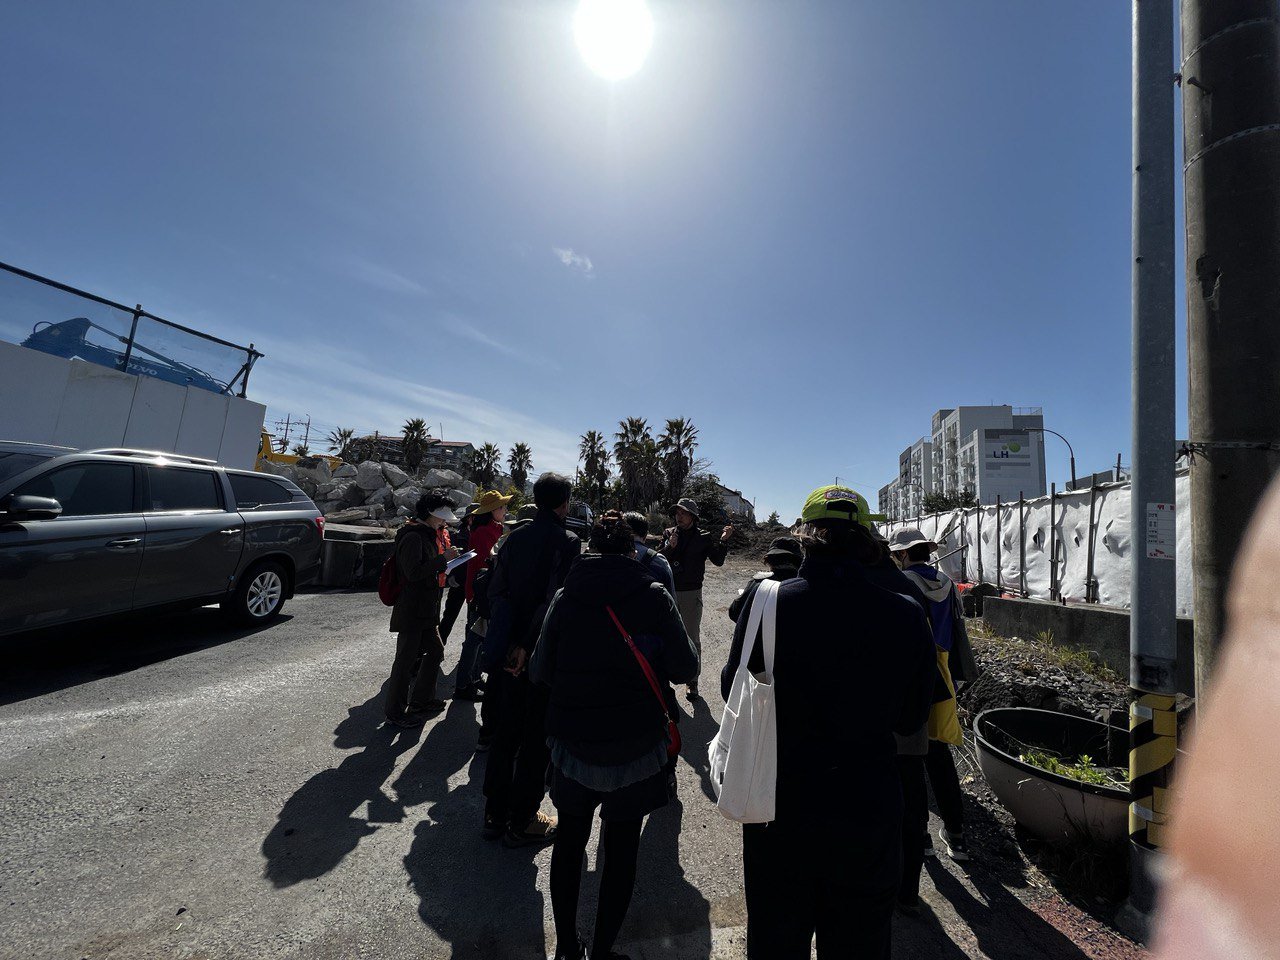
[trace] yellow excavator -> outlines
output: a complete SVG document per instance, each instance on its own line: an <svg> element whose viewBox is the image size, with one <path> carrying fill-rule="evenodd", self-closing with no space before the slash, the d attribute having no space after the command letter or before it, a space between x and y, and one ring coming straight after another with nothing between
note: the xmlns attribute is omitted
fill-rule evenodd
<svg viewBox="0 0 1280 960"><path fill-rule="evenodd" d="M257 458L258 462L265 460L269 462L290 465L296 464L302 458L296 455L277 452L274 446L274 435L262 430L261 435L260 447ZM314 454L313 456L328 462L331 469L336 469L345 463L341 458L324 454Z"/></svg>

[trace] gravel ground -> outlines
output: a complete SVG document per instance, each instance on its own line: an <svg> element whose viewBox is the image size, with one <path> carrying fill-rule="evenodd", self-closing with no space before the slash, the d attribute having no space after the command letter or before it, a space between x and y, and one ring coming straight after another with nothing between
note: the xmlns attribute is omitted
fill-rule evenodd
<svg viewBox="0 0 1280 960"><path fill-rule="evenodd" d="M296 597L279 623L255 633L229 630L213 609L1 642L7 667L0 679L0 958L179 958L545 957L554 945L546 885L549 850L508 851L479 839L484 755L473 755L477 708L457 702L423 730L407 733L381 726L381 691L393 650L385 611L372 594L324 593ZM739 831L712 806L704 756L722 708L714 682L731 637L725 609L755 565L737 558L708 577L704 637L708 701L686 708L679 802L652 816L644 827L638 888L620 946L634 958L742 958L744 950ZM1140 952L1059 893L1025 858L1003 821L976 795L970 803L979 859L968 871L945 859L930 862L923 917L894 921L897 958L1135 958ZM584 887L584 916L589 916L596 888L594 846ZM447 647L445 670L453 670L459 637Z"/></svg>

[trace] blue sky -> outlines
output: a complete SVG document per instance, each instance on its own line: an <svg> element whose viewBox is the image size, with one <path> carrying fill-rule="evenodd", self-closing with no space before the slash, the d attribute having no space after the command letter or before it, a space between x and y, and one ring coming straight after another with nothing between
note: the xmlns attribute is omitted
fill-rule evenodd
<svg viewBox="0 0 1280 960"><path fill-rule="evenodd" d="M573 44L573 2L76 3L13 4L0 34L0 83L6 91L5 147L0 153L0 259L264 350L249 391L277 417L310 413L315 423L394 431L410 415L443 425L445 438L532 444L536 469L573 469L578 435L590 428L611 431L623 416L692 417L721 478L768 510L794 517L806 491L839 475L873 497L938 407L992 402L1044 406L1047 424L1072 438L1081 474L1130 457L1130 33L1128 4L910 0L807 3L651 0L656 35L641 71L613 84L590 72ZM1067 479L1065 447L1049 438L1049 479ZM0 337L21 338L23 319L0 315ZM1185 389L1179 384L1179 433L1185 432Z"/></svg>

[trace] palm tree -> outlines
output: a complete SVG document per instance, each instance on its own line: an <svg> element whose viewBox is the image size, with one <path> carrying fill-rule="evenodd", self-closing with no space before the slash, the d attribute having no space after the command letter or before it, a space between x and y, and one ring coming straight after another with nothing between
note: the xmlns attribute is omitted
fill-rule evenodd
<svg viewBox="0 0 1280 960"><path fill-rule="evenodd" d="M513 484L519 491L524 492L528 479L529 472L533 465L531 448L523 442L518 442L512 448L509 454L508 463L511 473Z"/></svg>
<svg viewBox="0 0 1280 960"><path fill-rule="evenodd" d="M495 443L487 442L477 449L469 458L465 468L471 476L472 481L483 488L491 488L496 480L498 468L502 460L501 450Z"/></svg>
<svg viewBox="0 0 1280 960"><path fill-rule="evenodd" d="M629 508L647 507L661 494L661 456L657 443L652 436L646 419L631 417L619 422L619 429L615 435L614 458L618 465L624 493L625 506Z"/></svg>
<svg viewBox="0 0 1280 960"><path fill-rule="evenodd" d="M413 418L406 421L402 429L402 453L406 465L411 473L415 473L425 455L431 440L428 426L423 418Z"/></svg>
<svg viewBox="0 0 1280 960"><path fill-rule="evenodd" d="M303 443L299 443L294 446L292 451L293 455L302 458L310 457L309 447Z"/></svg>
<svg viewBox="0 0 1280 960"><path fill-rule="evenodd" d="M658 439L659 450L662 456L668 494L674 500L682 494L684 485L692 469L694 461L694 452L698 444L698 431L690 419L684 418L666 419L666 428Z"/></svg>
<svg viewBox="0 0 1280 960"><path fill-rule="evenodd" d="M355 429L338 427L329 433L326 439L329 451L337 454L340 459L347 460L348 449L355 436Z"/></svg>
<svg viewBox="0 0 1280 960"><path fill-rule="evenodd" d="M587 499L597 508L601 505L610 476L609 460L610 456L604 435L595 430L589 430L580 437L579 457L583 464L582 472L591 491Z"/></svg>

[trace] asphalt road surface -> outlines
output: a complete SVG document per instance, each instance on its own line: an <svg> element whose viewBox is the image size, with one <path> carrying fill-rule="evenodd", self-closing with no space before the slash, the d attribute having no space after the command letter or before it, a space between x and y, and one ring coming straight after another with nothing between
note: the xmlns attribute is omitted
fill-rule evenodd
<svg viewBox="0 0 1280 960"><path fill-rule="evenodd" d="M280 622L256 632L232 631L214 608L0 642L5 666L0 675L0 956L16 958L343 958L374 957L543 958L555 948L547 884L550 849L509 851L480 837L484 754L474 754L478 708L458 701L420 732L382 725L381 691L394 652L387 611L371 593L317 593L294 598ZM619 946L634 958L742 958L745 948L739 829L715 812L705 771L705 745L713 737L721 709L716 680L730 637L726 608L752 566L734 560L708 578L704 638L707 701L686 710L678 802L651 816L644 827L636 892ZM1076 912L1055 920L983 871L933 861L923 887L930 907L921 919L896 921L896 956L1082 959L1112 954L1077 946L1097 933ZM589 930L596 888L593 844L583 894L582 928ZM456 632L447 646L445 669L452 672L461 638Z"/></svg>

